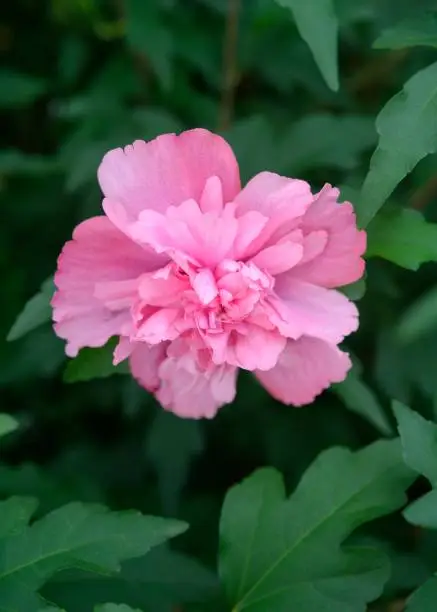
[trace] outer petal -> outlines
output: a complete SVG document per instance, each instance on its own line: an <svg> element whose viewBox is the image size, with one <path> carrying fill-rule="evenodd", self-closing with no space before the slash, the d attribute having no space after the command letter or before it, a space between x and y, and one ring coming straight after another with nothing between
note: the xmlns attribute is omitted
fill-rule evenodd
<svg viewBox="0 0 437 612"><path fill-rule="evenodd" d="M365 264L361 257L366 249L366 235L364 231L359 231L356 226L356 220L352 204L346 202L342 204L338 203L339 190L327 185L318 193L303 219L301 227L307 236L314 232L327 231L327 242L323 249L310 260L297 266L289 272L290 277L299 278L308 282L331 288L345 285L357 281L364 273Z"/></svg>
<svg viewBox="0 0 437 612"><path fill-rule="evenodd" d="M270 172L263 172L253 177L234 200L237 206L236 213L239 218L250 211L257 211L269 220L262 230L246 249L244 255L246 257L252 256L262 248L276 244L279 240L298 227L301 219L313 201L313 197L309 184L301 180L286 178Z"/></svg>
<svg viewBox="0 0 437 612"><path fill-rule="evenodd" d="M336 346L315 338L304 337L296 341L290 340L280 357L277 365L271 370L266 372L258 371L255 375L272 396L284 403L299 406L310 403L325 389L333 383L337 383L344 380L351 366L350 357Z"/></svg>
<svg viewBox="0 0 437 612"><path fill-rule="evenodd" d="M130 368L133 376L142 387L151 392L156 392L160 385L159 368L166 357L167 348L169 343L162 343L158 345L151 346L143 342L137 342L130 356Z"/></svg>
<svg viewBox="0 0 437 612"><path fill-rule="evenodd" d="M297 339L306 335L315 337L336 344L342 341L344 337L356 330L358 326L358 312L355 305L339 292L289 278L287 273L276 278L275 290L279 299L271 299L272 310L269 314L270 320L275 323L282 334L293 339Z"/></svg>
<svg viewBox="0 0 437 612"><path fill-rule="evenodd" d="M105 210L113 222L122 229L137 219L140 212L149 209L164 212L171 205L176 206L189 199L200 202L207 179L214 176L220 179L224 202L231 202L240 189L239 169L231 148L221 137L203 129L196 129L178 134L165 134L149 142L137 141L123 149L119 148L108 152L103 159L98 171L98 177L103 192L106 197ZM215 184L215 189L220 188Z"/></svg>
<svg viewBox="0 0 437 612"><path fill-rule="evenodd" d="M156 395L163 407L179 416L187 418L213 418L222 406L233 401L236 391L237 368L227 365L216 366L211 365L204 371L199 368L192 354L188 353L180 358L169 357L164 361L159 369L159 375L161 379L161 385Z"/></svg>
<svg viewBox="0 0 437 612"><path fill-rule="evenodd" d="M162 258L158 258L152 251L148 252L129 240L106 217L94 217L80 224L74 231L72 240L66 243L58 260L58 269L55 275L55 283L57 290L52 301L56 334L67 341L66 353L71 356L75 356L80 348L86 346L95 347L104 345L111 336L120 335L125 327L130 322L129 309L130 297L135 288L135 283L125 282L135 279L145 272L155 269L162 264Z"/></svg>
<svg viewBox="0 0 437 612"><path fill-rule="evenodd" d="M275 366L281 353L286 345L287 340L275 330L274 331L266 330L261 327L254 325L247 328L247 334L235 334L234 341L228 348L226 358L229 363L250 371L258 369L263 371L268 370Z"/></svg>

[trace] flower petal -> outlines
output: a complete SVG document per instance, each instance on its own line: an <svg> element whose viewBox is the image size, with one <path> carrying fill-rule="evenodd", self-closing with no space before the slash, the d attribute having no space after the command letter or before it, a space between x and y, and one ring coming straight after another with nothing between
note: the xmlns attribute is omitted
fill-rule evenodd
<svg viewBox="0 0 437 612"><path fill-rule="evenodd" d="M130 357L137 344L130 341L129 337L125 336L121 336L117 345L114 350L113 357L113 365L115 366L119 364L129 357Z"/></svg>
<svg viewBox="0 0 437 612"><path fill-rule="evenodd" d="M66 243L58 260L58 269L54 278L57 289L52 301L56 334L67 341L66 353L74 357L83 346L96 347L104 345L111 336L120 335L130 322L129 309L129 297L135 289L135 280L143 273L161 266L163 260L150 251L143 249L131 241L122 233L105 217L94 217L80 224L74 231L72 240Z"/></svg>
<svg viewBox="0 0 437 612"><path fill-rule="evenodd" d="M331 288L347 285L360 279L364 272L365 264L362 256L366 248L366 235L364 231L359 231L356 226L356 219L352 204L347 202L340 204L338 202L339 190L327 185L316 195L313 203L306 213L302 221L302 229L309 239L312 233L324 230L327 234L326 246L306 263L296 266L290 273L290 277L297 278L326 287Z"/></svg>
<svg viewBox="0 0 437 612"><path fill-rule="evenodd" d="M267 330L256 325L247 326L246 333L232 332L227 338L225 334L209 335L208 341L213 351L213 359L216 363L225 362L231 365L247 370L252 371L257 369L262 370L268 370L275 366L282 351L286 345L287 339L280 334L275 330ZM226 339L228 344L220 346L220 339Z"/></svg>
<svg viewBox="0 0 437 612"><path fill-rule="evenodd" d="M169 357L160 365L159 374L161 381L161 385L157 393L157 398L165 409L185 418L213 418L222 406L233 401L236 391L236 385L237 369L228 365L215 366L211 365L204 371L199 368L192 353L188 353L178 358Z"/></svg>
<svg viewBox="0 0 437 612"><path fill-rule="evenodd" d="M129 224L137 220L140 212L149 209L164 212L171 205L176 206L189 199L199 202L209 177L217 177L221 183L220 188L225 202L231 202L240 189L239 169L232 150L223 138L203 129L195 129L179 134L164 134L149 142L139 140L123 149L119 148L108 152L104 157L98 171L98 177L103 192L107 199L106 212L113 222L125 232ZM213 187L217 193L217 181L209 183L208 194ZM211 203L210 196L204 195L205 206Z"/></svg>
<svg viewBox="0 0 437 612"><path fill-rule="evenodd" d="M235 199L237 217L240 217L250 211L257 211L269 219L268 222L259 234L247 248L245 254L245 258L253 255L265 246L272 246L294 229L298 228L299 222L313 201L313 197L309 184L301 180L291 179L269 172L262 172L251 179Z"/></svg>
<svg viewBox="0 0 437 612"><path fill-rule="evenodd" d="M292 268L299 263L303 254L303 246L298 243L289 241L285 241L266 248L256 254L250 261L263 271L268 273L274 276L282 273Z"/></svg>
<svg viewBox="0 0 437 612"><path fill-rule="evenodd" d="M312 336L336 344L342 341L344 337L356 330L358 326L358 312L355 305L339 292L289 278L287 273L276 277L275 291L278 297L270 302L273 308L269 314L270 318L277 326L280 332L290 338L297 339L304 335Z"/></svg>
<svg viewBox="0 0 437 612"><path fill-rule="evenodd" d="M303 337L297 341L289 340L285 349L281 354L277 365L272 369L266 372L257 371L256 375L259 380L272 396L286 404L297 406L311 403L319 394L333 383L337 383L344 380L351 366L351 362L348 355L340 350L337 346L325 342L316 338Z"/></svg>
<svg viewBox="0 0 437 612"><path fill-rule="evenodd" d="M226 205L220 213L214 212L203 213L195 200L187 200L177 207L170 206L164 215L151 210L142 211L137 222L131 224L127 230L130 236L140 244L147 244L159 253L167 253L175 259L175 254L182 255L194 264L213 267L227 257L231 250L238 230L238 222L234 215L234 206L230 204Z"/></svg>
<svg viewBox="0 0 437 612"><path fill-rule="evenodd" d="M239 335L235 345L235 356L239 366L247 370L269 370L276 364L280 355L286 344L286 339L279 334L273 331L269 331L259 327L254 326L247 335Z"/></svg>
<svg viewBox="0 0 437 612"><path fill-rule="evenodd" d="M160 382L159 371L159 367L166 357L168 343L162 343L157 345L151 346L143 342L136 342L132 351L129 362L132 375L142 387L151 392L155 392L159 388Z"/></svg>

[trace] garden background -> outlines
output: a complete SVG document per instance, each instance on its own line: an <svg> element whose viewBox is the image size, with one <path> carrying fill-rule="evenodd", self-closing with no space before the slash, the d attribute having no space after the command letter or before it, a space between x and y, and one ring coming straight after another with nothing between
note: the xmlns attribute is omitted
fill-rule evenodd
<svg viewBox="0 0 437 612"><path fill-rule="evenodd" d="M279 602L237 597L226 577L231 570L223 551L220 587L217 568L220 516L225 492L262 466L279 470L290 493L322 450L340 446L355 450L398 433L392 400L409 406L431 422L437 420L437 226L437 95L437 16L431 2L404 0L280 0L19 0L2 5L0 21L0 139L0 244L2 315L0 322L0 412L14 417L4 425L15 429L0 439L0 496L13 506L0 506L0 513L19 511L10 496L38 498L37 518L70 502L101 503L115 511L134 508L144 513L186 521L191 527L170 544L127 562L116 579L86 578L62 569L78 564L63 562L31 588L29 576L21 577L28 589L70 612L86 612L109 601L153 612L188 612L192 610L317 611L404 610L406 597L429 577L437 566L434 531L421 528L437 526L437 504L432 505L433 519L407 521L400 512L368 522L406 504L398 490L390 500L382 498L408 476L378 481L380 488L346 528L348 517L339 519L342 542L356 526L366 523L353 537L355 542L375 543L391 562L391 571L371 585L371 571L348 587L321 587L320 601L299 596ZM247 372L240 375L236 402L223 408L213 421L182 420L165 411L129 377L113 370L107 350L83 351L77 361L67 364L63 343L52 333L48 303L57 256L78 222L100 212L101 198L95 171L105 151L138 139L200 126L223 134L232 145L240 165L243 183L262 169L308 180L315 190L327 182L340 187L343 198L357 203L359 218L368 223L368 202L377 209L390 198L369 226L369 255L365 280L345 290L359 305L361 327L346 343L355 365L347 380L324 393L312 406L296 409L273 400ZM333 495L336 487L358 478L340 465L314 483L301 515ZM397 420L406 419L405 434L426 427L414 449L434 448L428 464L437 463L436 430L396 403ZM15 596L0 553L0 611L23 612L38 610L35 600ZM331 557L329 538L320 536L320 551L308 550L295 560L296 566L317 568L323 557ZM356 456L360 475L394 452L392 444ZM248 491L239 508L248 521L259 494ZM419 478L408 492L410 502L429 490L428 480ZM385 105L414 77L410 90L375 119ZM376 176L362 189L377 142ZM350 566L336 565L335 576L354 574L352 561ZM434 472L417 464L411 466L434 482ZM273 487L274 472L258 472L260 478ZM437 609L437 587L429 608L417 607L417 612ZM19 313L35 294L24 315L14 324ZM11 547L31 547L19 539Z"/></svg>

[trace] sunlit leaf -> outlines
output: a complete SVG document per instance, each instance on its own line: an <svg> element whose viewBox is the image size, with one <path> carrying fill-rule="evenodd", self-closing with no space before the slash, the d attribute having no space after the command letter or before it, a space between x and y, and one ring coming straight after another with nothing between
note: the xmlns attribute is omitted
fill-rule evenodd
<svg viewBox="0 0 437 612"><path fill-rule="evenodd" d="M381 212L370 224L368 230L368 242L367 253L368 257L378 256L393 262L400 266L413 270L417 270L421 264L431 261L437 261L437 224L427 222L419 211L399 208L390 208Z"/></svg>
<svg viewBox="0 0 437 612"><path fill-rule="evenodd" d="M6 413L0 413L0 437L1 437L17 429L19 425L18 421L10 415Z"/></svg>
<svg viewBox="0 0 437 612"><path fill-rule="evenodd" d="M87 381L96 378L105 378L115 374L124 374L129 372L128 362L125 361L116 366L113 365L113 353L118 341L116 338L112 338L106 345L100 348L84 348L79 352L78 356L69 361L64 372L64 380L69 383Z"/></svg>

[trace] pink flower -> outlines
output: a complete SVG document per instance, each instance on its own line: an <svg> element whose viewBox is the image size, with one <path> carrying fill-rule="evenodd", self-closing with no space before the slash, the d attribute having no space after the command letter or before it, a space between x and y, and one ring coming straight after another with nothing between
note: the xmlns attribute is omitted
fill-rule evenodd
<svg viewBox="0 0 437 612"><path fill-rule="evenodd" d="M364 274L365 233L357 230L352 205L337 203L339 191L327 184L315 196L306 182L266 172L259 173L241 190L237 161L225 140L201 128L177 135L165 134L150 142L138 141L128 147L107 152L97 173L104 196L104 215L86 220L78 226L60 254L55 280L57 291L53 299L55 332L67 342L66 353L73 358L82 347L100 347L112 336L120 337L114 356L114 364L128 358L133 376L159 399L164 408L186 418L213 417L222 405L233 401L238 367L251 371L276 399L298 406L312 402L330 383L343 381L350 366L349 356L337 347L343 338L358 328L357 307L334 288L354 282Z"/></svg>

